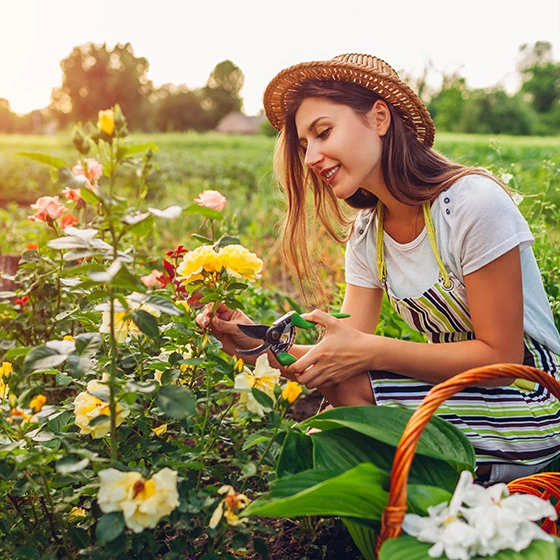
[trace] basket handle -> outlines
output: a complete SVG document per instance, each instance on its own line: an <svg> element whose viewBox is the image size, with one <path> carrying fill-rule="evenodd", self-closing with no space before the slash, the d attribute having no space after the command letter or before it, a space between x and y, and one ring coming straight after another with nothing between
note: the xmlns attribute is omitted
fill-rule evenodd
<svg viewBox="0 0 560 560"><path fill-rule="evenodd" d="M472 385L495 380L506 377L523 378L540 384L548 389L560 401L560 383L550 374L533 367L514 364L502 363L470 369L454 376L434 386L427 394L418 408L413 414L406 425L395 453L393 465L391 473L388 503L383 513L380 532L377 541L377 553L385 539L398 537L402 530L402 524L406 511L407 485L409 472L421 433L429 422L434 413L443 402L456 393Z"/></svg>

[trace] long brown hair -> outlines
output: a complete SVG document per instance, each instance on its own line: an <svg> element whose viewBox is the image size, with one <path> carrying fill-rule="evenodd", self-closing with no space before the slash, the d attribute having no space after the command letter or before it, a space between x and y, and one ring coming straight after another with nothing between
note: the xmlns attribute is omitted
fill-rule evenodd
<svg viewBox="0 0 560 560"><path fill-rule="evenodd" d="M287 213L283 222L282 247L284 256L292 272L296 277L304 301L309 301L305 292L310 291L314 299L324 299L328 296L316 270L316 264L310 253L309 208L307 193L312 190L315 214L330 237L340 243L346 242L353 219L343 208L330 187L307 168L304 162L305 153L299 141L295 123L295 115L304 99L312 97L324 98L332 102L348 106L365 119L375 101L382 99L379 95L357 84L334 81L309 81L303 83L286 114L285 124L276 144L274 163L275 173L287 196ZM400 202L411 205L420 205L433 199L460 177L469 174L489 174L482 169L463 166L452 161L418 140L413 130L409 129L391 104L386 102L391 114L391 125L382 140L381 164L384 180L391 195ZM377 203L377 197L363 188L344 201L351 208L374 208Z"/></svg>

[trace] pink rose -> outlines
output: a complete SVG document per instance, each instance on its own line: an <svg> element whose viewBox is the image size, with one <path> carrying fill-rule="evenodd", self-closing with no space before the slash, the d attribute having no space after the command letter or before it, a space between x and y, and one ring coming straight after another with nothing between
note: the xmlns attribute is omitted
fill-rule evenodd
<svg viewBox="0 0 560 560"><path fill-rule="evenodd" d="M83 166L81 162L77 164L72 167L72 172L77 176L85 176L90 182L94 183L102 176L103 172L103 165L94 159L90 158L83 161Z"/></svg>
<svg viewBox="0 0 560 560"><path fill-rule="evenodd" d="M33 221L47 221L48 219L55 220L68 210L65 205L58 203L59 196L52 197L48 196L40 197L31 207L38 211L32 216L27 217Z"/></svg>
<svg viewBox="0 0 560 560"><path fill-rule="evenodd" d="M70 201L80 201L81 199L81 194L80 189L74 189L67 187L62 192L66 199Z"/></svg>
<svg viewBox="0 0 560 560"><path fill-rule="evenodd" d="M217 191L213 190L204 191L196 198L194 200L198 205L213 209L221 212L225 207L227 202L227 198Z"/></svg>
<svg viewBox="0 0 560 560"><path fill-rule="evenodd" d="M152 270L150 274L142 277L140 279L144 284L145 286L149 288L162 287L162 283L159 279L162 277L162 273L157 270Z"/></svg>

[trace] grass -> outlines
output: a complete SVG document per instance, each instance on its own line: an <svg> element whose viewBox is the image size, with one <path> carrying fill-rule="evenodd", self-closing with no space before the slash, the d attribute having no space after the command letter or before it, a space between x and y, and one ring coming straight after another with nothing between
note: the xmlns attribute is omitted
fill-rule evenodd
<svg viewBox="0 0 560 560"><path fill-rule="evenodd" d="M211 189L221 191L229 200L225 213L228 233L237 234L245 245L265 258L272 282L283 287L291 284L284 267L278 241L280 223L284 214L284 198L273 178L272 163L275 138L258 135L227 135L213 132L205 133L188 132L131 135L130 140L136 143L153 143L159 148L153 156L157 167L150 176L150 204L161 208L170 204L189 205L202 190ZM17 155L19 152L41 152L58 157L73 165L78 157L70 141L71 131L56 136L0 135L0 206L5 207L0 213L0 253L20 252L40 234L39 226L28 221L29 206L38 196L60 194L62 186L53 183L49 168ZM485 167L497 174L510 173L515 177L510 186L525 195L535 195L547 189L547 199L560 207L560 137L523 137L437 133L435 147L445 155L464 164ZM200 217L184 215L181 219L166 223L166 227L157 231L153 241L154 255L158 255L180 243L188 246L196 242L190 237L193 232L205 233ZM329 243L320 249L327 262L327 275L341 282L342 249Z"/></svg>

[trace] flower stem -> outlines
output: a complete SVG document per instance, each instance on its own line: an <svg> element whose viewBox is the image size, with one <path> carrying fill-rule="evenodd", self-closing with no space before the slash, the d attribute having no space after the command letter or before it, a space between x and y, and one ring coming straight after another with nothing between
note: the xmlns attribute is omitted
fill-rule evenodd
<svg viewBox="0 0 560 560"><path fill-rule="evenodd" d="M256 470L258 475L258 471L262 464L266 456L270 450L285 416L287 410L286 406L282 411L281 416L275 428L273 435L272 435L264 452L260 458L257 464ZM239 491L241 494L245 488L248 481L246 477Z"/></svg>
<svg viewBox="0 0 560 560"><path fill-rule="evenodd" d="M110 307L110 358L109 381L110 415L110 451L111 463L116 464L118 457L118 446L116 428L116 417L117 417L115 393L116 371L117 348L115 336L115 310L113 289L109 289Z"/></svg>

